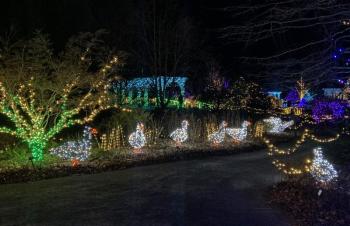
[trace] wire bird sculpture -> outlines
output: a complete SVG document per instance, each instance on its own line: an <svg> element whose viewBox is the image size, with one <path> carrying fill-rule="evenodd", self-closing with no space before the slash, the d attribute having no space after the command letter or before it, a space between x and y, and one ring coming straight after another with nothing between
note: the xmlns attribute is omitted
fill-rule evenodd
<svg viewBox="0 0 350 226"><path fill-rule="evenodd" d="M244 140L247 136L248 132L248 127L251 123L247 121L244 121L242 124L241 128L226 128L226 132L229 136L233 138L234 141L240 141Z"/></svg>

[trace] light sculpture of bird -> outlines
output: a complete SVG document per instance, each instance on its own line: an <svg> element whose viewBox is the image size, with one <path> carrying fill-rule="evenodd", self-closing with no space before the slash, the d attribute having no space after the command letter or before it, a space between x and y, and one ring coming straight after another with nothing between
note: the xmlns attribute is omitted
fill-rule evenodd
<svg viewBox="0 0 350 226"><path fill-rule="evenodd" d="M226 133L227 122L226 121L222 121L220 125L218 130L211 134L209 134L208 139L211 142L216 145L222 143L224 140Z"/></svg>
<svg viewBox="0 0 350 226"><path fill-rule="evenodd" d="M75 141L68 141L63 144L60 146L53 148L49 150L50 153L58 156L63 159L67 160L71 160L73 166L77 166L78 165L80 161L84 161L88 159L92 145L92 134L95 133L96 129L92 129L91 127L85 125L83 133L83 137L81 140Z"/></svg>
<svg viewBox="0 0 350 226"><path fill-rule="evenodd" d="M136 130L136 131L130 134L128 139L129 143L135 150L135 151L140 152L142 147L144 147L146 143L146 138L144 132L144 127L143 123L139 122L141 123L137 123Z"/></svg>
<svg viewBox="0 0 350 226"><path fill-rule="evenodd" d="M286 129L294 124L294 121L292 120L286 122L282 121L282 119L278 117L271 117L267 119L262 120L265 122L272 126L271 127L267 132L272 133L278 134L283 132Z"/></svg>
<svg viewBox="0 0 350 226"><path fill-rule="evenodd" d="M232 137L234 141L238 141L239 142L245 139L246 139L248 132L248 127L250 124L250 122L246 121L245 120L242 124L241 128L226 128L226 133L231 137Z"/></svg>
<svg viewBox="0 0 350 226"><path fill-rule="evenodd" d="M177 146L184 142L188 139L188 126L189 124L187 120L183 120L181 124L181 128L178 128L175 130L170 134L170 138L176 142Z"/></svg>

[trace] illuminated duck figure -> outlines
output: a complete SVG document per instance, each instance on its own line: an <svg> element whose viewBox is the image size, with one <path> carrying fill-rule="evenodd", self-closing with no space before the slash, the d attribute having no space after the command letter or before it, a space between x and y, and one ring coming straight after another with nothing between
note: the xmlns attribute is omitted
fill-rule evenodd
<svg viewBox="0 0 350 226"><path fill-rule="evenodd" d="M284 122L280 119L282 118L275 117L271 117L267 119L262 120L265 122L271 125L272 127L271 129L266 132L273 133L277 133L275 134L281 133L286 129L294 124L294 122L295 121L291 120L287 122Z"/></svg>
<svg viewBox="0 0 350 226"><path fill-rule="evenodd" d="M187 120L183 120L181 124L181 128L178 128L175 130L170 134L170 138L174 140L175 141L177 146L184 142L188 139L188 131L187 133L188 126L189 124Z"/></svg>
<svg viewBox="0 0 350 226"><path fill-rule="evenodd" d="M234 141L238 142L243 140L247 137L248 131L247 133L247 128L250 124L250 122L246 121L245 120L242 124L241 128L226 128L226 132L229 136L233 138Z"/></svg>
<svg viewBox="0 0 350 226"><path fill-rule="evenodd" d="M63 159L67 160L71 160L72 164L72 166L77 166L81 160L82 161L87 160L89 156L92 145L91 141L92 137L92 134L95 133L96 129L92 129L91 127L87 126L84 127L83 137L81 140L75 141L70 141L66 142L60 146L53 148L49 150L50 153L58 156Z"/></svg>
<svg viewBox="0 0 350 226"><path fill-rule="evenodd" d="M144 127L143 123L137 123L136 131L130 134L129 139L128 138L129 144L136 150L134 151L140 152L142 147L144 147L146 143L146 139L144 133Z"/></svg>
<svg viewBox="0 0 350 226"><path fill-rule="evenodd" d="M219 130L209 135L208 138L209 141L216 145L222 143L224 140L226 133L227 122L226 121L222 121L220 125L219 126Z"/></svg>

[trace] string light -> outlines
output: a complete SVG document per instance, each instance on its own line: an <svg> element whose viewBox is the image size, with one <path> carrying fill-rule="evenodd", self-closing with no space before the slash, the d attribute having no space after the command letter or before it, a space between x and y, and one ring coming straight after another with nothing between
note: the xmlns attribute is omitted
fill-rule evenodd
<svg viewBox="0 0 350 226"><path fill-rule="evenodd" d="M246 121L244 121L241 128L226 128L226 133L236 141L241 141L245 139L246 139L247 135L247 128L250 124L250 122Z"/></svg>
<svg viewBox="0 0 350 226"><path fill-rule="evenodd" d="M313 177L314 177L316 181L322 184L327 184L331 182L338 177L338 174L333 165L326 160L323 155L322 148L320 147L316 147L318 148L313 149L314 157L312 164L308 169Z"/></svg>
<svg viewBox="0 0 350 226"><path fill-rule="evenodd" d="M294 153L301 145L301 144L305 142L307 137L309 136L309 130L305 129L301 137L296 142L292 147L285 150L278 148L273 144L266 138L263 139L268 148L268 154L271 155L277 154L280 155L288 155Z"/></svg>
<svg viewBox="0 0 350 226"><path fill-rule="evenodd" d="M261 122L257 122L255 125L254 133L254 137L259 138L263 137L264 131L264 124Z"/></svg>
<svg viewBox="0 0 350 226"><path fill-rule="evenodd" d="M290 175L299 175L305 173L305 169L301 168L291 167L284 163L279 160L274 160L272 161L273 165L275 165L277 169L285 174Z"/></svg>
<svg viewBox="0 0 350 226"><path fill-rule="evenodd" d="M282 118L275 117L271 117L267 119L262 120L265 122L271 125L273 127L267 132L272 133L278 134L282 132L287 128L293 125L294 123L294 121L292 120L287 122L283 122L281 119Z"/></svg>
<svg viewBox="0 0 350 226"><path fill-rule="evenodd" d="M125 139L122 126L121 125L117 125L116 127L112 129L109 133L105 134L104 134L100 137L101 143L98 147L106 151L125 146Z"/></svg>
<svg viewBox="0 0 350 226"><path fill-rule="evenodd" d="M84 161L88 159L92 145L91 141L92 137L92 131L91 127L85 126L84 128L83 137L81 140L77 141L70 141L66 142L60 146L49 150L50 153L56 155L65 160L72 160L72 165L75 165L79 163L76 161Z"/></svg>
<svg viewBox="0 0 350 226"><path fill-rule="evenodd" d="M189 124L187 120L183 120L181 124L181 128L178 128L171 133L170 135L171 139L172 139L178 144L180 144L184 142L188 139L188 131L187 133L188 126Z"/></svg>
<svg viewBox="0 0 350 226"><path fill-rule="evenodd" d="M208 140L214 144L219 144L223 142L225 137L226 133L227 122L226 121L222 121L219 127L219 130L211 134L209 134L208 139Z"/></svg>
<svg viewBox="0 0 350 226"><path fill-rule="evenodd" d="M340 134L337 134L335 137L326 139L322 139L318 138L314 135L310 135L310 137L311 139L320 143L327 143L336 141L338 138L339 140Z"/></svg>
<svg viewBox="0 0 350 226"><path fill-rule="evenodd" d="M143 147L145 146L146 142L146 138L143 131L144 131L144 127L143 123L137 123L136 131L130 134L129 139L129 144L135 149L139 150Z"/></svg>
<svg viewBox="0 0 350 226"><path fill-rule="evenodd" d="M107 79L102 76L91 88L87 93L80 98L78 102L73 104L69 97L72 93L80 78L78 77L71 82L66 84L61 95L53 94L49 99L49 103L40 100L40 95L37 95L34 85L34 77L30 78L27 84L19 84L17 90L13 93L7 90L2 82L0 82L0 112L8 118L14 125L16 129L12 129L5 127L0 127L0 133L4 133L15 136L20 139L26 142L31 152L34 161L39 161L43 159L43 151L46 147L50 139L65 128L78 124L85 124L92 121L99 112L115 106L109 105L108 91L111 80ZM82 112L89 112L82 117ZM53 125L48 123L48 121L54 121ZM58 120L51 120L54 118Z"/></svg>

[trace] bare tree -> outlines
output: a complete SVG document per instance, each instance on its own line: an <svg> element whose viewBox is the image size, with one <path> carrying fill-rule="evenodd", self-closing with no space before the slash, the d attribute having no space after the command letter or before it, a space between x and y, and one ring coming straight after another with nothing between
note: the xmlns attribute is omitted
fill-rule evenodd
<svg viewBox="0 0 350 226"><path fill-rule="evenodd" d="M336 77L347 77L350 71L348 66L350 62L349 56L350 18L350 2L342 0L316 0L312 1L296 0L286 0L282 1L274 0L255 1L253 0L238 6L228 7L224 10L232 16L235 22L231 25L224 28L224 37L234 42L244 43L248 49L266 45L273 47L266 51L267 53L261 56L253 54L240 58L250 64L257 64L263 67L258 76L266 81L293 84L302 75L306 82L314 85L334 79ZM274 79L277 74L279 78L279 82Z"/></svg>
<svg viewBox="0 0 350 226"><path fill-rule="evenodd" d="M181 15L180 8L177 2L172 0L168 1L156 0L152 0L143 6L139 13L140 20L138 38L139 42L138 49L135 53L142 69L141 72L151 74L154 78L152 86L156 88L157 98L157 105L162 107L167 106L165 85L172 81L159 77L161 76L177 76L186 73L188 69L187 61L191 47L191 32L192 26L189 19Z"/></svg>

